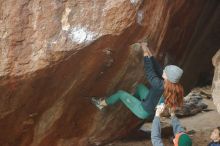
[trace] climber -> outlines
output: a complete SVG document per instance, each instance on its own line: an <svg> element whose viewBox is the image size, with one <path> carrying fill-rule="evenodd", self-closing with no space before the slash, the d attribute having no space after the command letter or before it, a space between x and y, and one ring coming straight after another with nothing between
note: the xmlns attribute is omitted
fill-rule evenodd
<svg viewBox="0 0 220 146"><path fill-rule="evenodd" d="M117 101L121 100L135 115L141 119L145 119L153 115L155 111L155 108L158 103L165 103L167 107L177 108L181 106L183 102L183 88L179 82L180 79L183 73L182 69L174 65L167 65L163 71L161 67L155 59L150 51L147 46L147 43L141 43L141 47L143 51L144 55L144 66L147 78L151 86L149 89L145 86L143 84L139 84L136 88L136 94L132 95L122 90L120 90L114 94L107 98L102 99L94 97L92 99L92 103L96 105L97 108L101 110L108 105L114 105Z"/></svg>
<svg viewBox="0 0 220 146"><path fill-rule="evenodd" d="M211 141L208 145L209 146L220 146L220 127L216 127L212 132L210 137Z"/></svg>
<svg viewBox="0 0 220 146"><path fill-rule="evenodd" d="M178 119L175 115L174 109L170 108L169 107L169 112L171 116L171 122L173 129L173 134L175 135L175 139L174 137L173 142L174 146L192 146L192 141L190 137L186 134L184 129L181 125ZM164 146L164 145L161 138L161 134L160 117L161 113L164 111L165 107L165 105L163 104L156 106L156 111L155 116L153 120L151 134L151 139L153 146Z"/></svg>

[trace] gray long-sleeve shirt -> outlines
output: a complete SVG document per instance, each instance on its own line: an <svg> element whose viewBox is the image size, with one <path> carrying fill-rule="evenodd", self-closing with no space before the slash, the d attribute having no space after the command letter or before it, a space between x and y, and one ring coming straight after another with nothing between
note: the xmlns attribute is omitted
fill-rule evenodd
<svg viewBox="0 0 220 146"><path fill-rule="evenodd" d="M164 145L161 138L161 131L160 118L156 116L155 116L153 121L151 133L151 139L153 146L164 146ZM172 118L171 116L171 123L173 128L173 132L175 136L178 133L183 132L185 131L181 125L177 117L173 116Z"/></svg>

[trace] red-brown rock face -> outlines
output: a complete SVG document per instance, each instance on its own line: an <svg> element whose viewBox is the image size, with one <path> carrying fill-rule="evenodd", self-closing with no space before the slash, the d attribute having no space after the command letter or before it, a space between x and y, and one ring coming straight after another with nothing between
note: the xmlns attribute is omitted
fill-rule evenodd
<svg viewBox="0 0 220 146"><path fill-rule="evenodd" d="M172 57L176 57L179 62L184 51L191 49L186 46L193 36L194 32L199 33L195 26L203 20L200 16L206 12L206 7L212 7L208 12L208 16L219 15L215 13L219 7L219 1L194 0L190 1L186 0L178 1L146 0L98 0L94 1L88 0L6 0L0 0L0 75L1 79L0 86L0 145L7 146L79 146L105 143L124 136L137 126L141 121L137 119L125 108L120 104L110 107L104 112L97 111L95 107L91 105L89 96L107 96L120 89L131 91L138 82L143 82L144 76L141 50L133 44L145 36L148 41L150 47L158 58L163 58L165 52L171 52Z"/></svg>

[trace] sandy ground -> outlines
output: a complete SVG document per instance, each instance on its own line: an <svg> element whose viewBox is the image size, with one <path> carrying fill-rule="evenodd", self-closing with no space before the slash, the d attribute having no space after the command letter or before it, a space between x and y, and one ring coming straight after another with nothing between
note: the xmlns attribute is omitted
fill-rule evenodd
<svg viewBox="0 0 220 146"><path fill-rule="evenodd" d="M200 113L194 116L180 119L181 122L183 126L184 126L189 130L194 130L195 132L196 133L192 135L193 142L193 146L207 146L210 140L210 134L213 128L220 126L220 114L218 113L217 112L216 108L211 100L204 99L203 102L207 104L208 104L208 109L213 109L213 111L205 112ZM152 145L149 138L143 138L137 139L137 137L133 138L130 138L125 140L117 141L107 145L108 146L152 146ZM163 140L165 146L173 146L173 144L169 142L169 140L165 138Z"/></svg>

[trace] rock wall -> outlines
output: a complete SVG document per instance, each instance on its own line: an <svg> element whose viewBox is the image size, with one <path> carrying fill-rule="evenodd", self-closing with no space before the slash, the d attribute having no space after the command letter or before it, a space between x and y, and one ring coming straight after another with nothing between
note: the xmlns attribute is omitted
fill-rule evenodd
<svg viewBox="0 0 220 146"><path fill-rule="evenodd" d="M216 106L219 113L220 113L220 49L215 55L213 58L213 65L215 66L215 70L214 75L212 87L212 95L214 103Z"/></svg>
<svg viewBox="0 0 220 146"><path fill-rule="evenodd" d="M108 96L119 89L123 89L131 92L136 84L143 81L144 77L142 57L142 52L134 43L144 38L148 41L149 46L160 61L166 56L165 52L180 63L182 54L190 50L187 46L194 33L198 33L204 27L196 29L202 20L201 15L207 12L208 16L217 15L214 10L219 9L219 1L194 0L190 1L184 0L180 1L142 0L99 0L95 1L87 0L53 0L49 1L37 0L0 0L0 75L1 79L0 86L0 145L9 146L79 146L106 143L126 135L142 122L135 117L121 104L107 108L105 112L99 112L90 102L90 96ZM216 8L212 11L204 9L208 6Z"/></svg>
<svg viewBox="0 0 220 146"><path fill-rule="evenodd" d="M220 20L219 21L220 13L220 5L219 1L192 1L187 3L185 3L180 10L175 12L177 13L172 13L172 16L175 21L170 21L166 32L161 44L159 47L160 52L158 56L164 56L161 58L165 58L165 63L179 64L183 68L184 72L182 80L182 83L187 94L193 87L198 86L201 80L211 80L207 78L213 77L213 71L212 58L219 48L220 44L220 36L219 32ZM206 83L201 86L207 85Z"/></svg>

